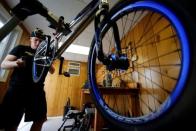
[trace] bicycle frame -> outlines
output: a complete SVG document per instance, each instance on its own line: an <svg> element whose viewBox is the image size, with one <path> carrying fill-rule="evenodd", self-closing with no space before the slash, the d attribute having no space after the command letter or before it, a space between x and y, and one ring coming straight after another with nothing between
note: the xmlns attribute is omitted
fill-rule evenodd
<svg viewBox="0 0 196 131"><path fill-rule="evenodd" d="M16 27L19 23L27 17L31 15L39 13L41 15L45 17L46 17L46 19L54 25L58 25L57 21L59 21L54 18L53 14L49 14L47 8L42 5L38 1L34 1L31 3L33 1L28 2L29 3L24 3L24 0L23 3L19 3L12 11L15 13L13 17L0 29L0 41L8 34L12 31L12 29ZM66 40L59 49L57 48L56 47L57 51L55 55L55 58L59 58L62 54L69 46L79 35L90 23L94 18L99 6L101 2L103 2L107 3L107 0L92 0L89 4L85 6L71 22L68 27L70 30L77 25L77 27L72 31L65 35L71 34L70 35L66 37L68 38ZM32 11L31 13L27 12L24 12L24 11L22 8L22 7ZM56 37L60 37L66 34L61 33ZM35 6L40 8L35 11L34 11L33 7L36 7ZM21 11L23 11L24 13L21 16ZM52 43L55 41L54 39L50 42ZM57 45L56 45L57 47L59 46Z"/></svg>
<svg viewBox="0 0 196 131"><path fill-rule="evenodd" d="M59 17L54 17L54 15L49 12L46 7L43 6L39 1L31 0L29 1L21 1L17 6L12 9L14 15L0 30L0 41L21 21L28 17L28 16L33 15L38 13L43 16L51 23L50 27L56 30L56 34L55 38L48 44L52 44L55 40L56 41L54 45L55 52L54 59L59 58L62 54L70 45L92 21L94 18L95 34L94 39L96 43L96 51L98 59L105 65L113 64L111 65L113 65L111 69L112 69L116 68L119 62L123 63L127 62L127 58L122 55L121 49L118 29L116 23L112 23L112 26L115 38L115 42L116 54L111 54L110 56L106 56L103 52L102 43L102 41L100 41L101 24L102 22L107 20L107 16L109 8L108 0L93 0L82 9L78 14L71 22L72 23L64 23L64 19L62 16L58 18ZM67 36L66 40L65 41L61 46L62 47L58 48L58 38L62 38L62 36ZM76 25L76 27L72 32L73 27L75 27Z"/></svg>
<svg viewBox="0 0 196 131"><path fill-rule="evenodd" d="M71 21L70 25L70 29L74 27L75 25L79 23L79 24L76 29L72 32L71 33L71 34L67 39L57 51L56 56L56 58L60 57L61 55L69 46L79 35L90 23L94 19L96 11L98 10L99 2L99 0L93 0L82 10L81 11L75 18L75 19ZM62 35L63 35L62 33L59 37Z"/></svg>

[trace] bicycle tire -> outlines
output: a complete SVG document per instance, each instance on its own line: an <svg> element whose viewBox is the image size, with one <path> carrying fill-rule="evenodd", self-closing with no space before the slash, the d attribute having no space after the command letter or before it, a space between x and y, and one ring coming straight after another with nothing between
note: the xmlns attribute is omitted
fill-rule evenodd
<svg viewBox="0 0 196 131"><path fill-rule="evenodd" d="M104 36L111 26L112 21L116 21L132 11L142 10L146 9L155 12L164 16L171 24L177 33L176 34L179 38L181 49L182 66L176 83L175 89L171 93L168 99L165 99L165 102L163 102L161 109L157 110L146 115L133 117L134 116L124 116L113 109L109 105L100 93L96 77L96 63L97 59L96 52L96 42L94 37L91 46L88 62L88 75L90 82L91 87L90 89L92 97L98 109L105 118L114 125L119 127L125 130L135 130L140 131L170 129L172 124L178 124L178 127L185 126L185 121L187 118L189 119L195 115L194 111L196 107L191 105L192 100L196 100L196 95L192 92L195 92L194 86L194 77L196 76L196 72L194 68L195 64L194 58L195 60L196 54L192 51L196 49L193 44L195 41L195 27L193 19L189 16L187 10L184 9L182 5L174 1L149 0L145 1L135 0L137 1L126 1L118 3L111 11L107 17L109 18L101 24L101 30L100 37L101 41ZM180 125L179 123L184 123Z"/></svg>
<svg viewBox="0 0 196 131"><path fill-rule="evenodd" d="M37 83L43 83L48 72L55 55L55 51L54 47L50 47L50 43L47 41L50 41L50 39L45 39L47 40L42 41L36 50L36 51L33 62L32 71L32 77L34 82ZM43 58L45 59L42 59Z"/></svg>
<svg viewBox="0 0 196 131"><path fill-rule="evenodd" d="M32 71L33 69L32 73L33 71L33 79L34 83L40 83L44 82L46 76L48 72L49 68L47 67L37 65L34 61L33 63L33 66ZM35 73L39 70L41 71L39 73Z"/></svg>

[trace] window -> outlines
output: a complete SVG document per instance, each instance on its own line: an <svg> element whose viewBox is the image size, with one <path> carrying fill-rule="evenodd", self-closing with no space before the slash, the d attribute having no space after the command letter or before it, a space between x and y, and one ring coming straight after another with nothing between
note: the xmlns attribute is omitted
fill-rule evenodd
<svg viewBox="0 0 196 131"><path fill-rule="evenodd" d="M80 63L76 62L69 62L68 65L68 71L71 76L79 76L80 74Z"/></svg>
<svg viewBox="0 0 196 131"><path fill-rule="evenodd" d="M3 60L11 49L18 44L22 34L22 29L19 27L17 27L1 41L0 42L0 64L1 64ZM0 3L0 29L10 17L10 16L2 6ZM8 77L9 70L5 70L0 68L0 80L1 82L5 82L7 79L7 75Z"/></svg>

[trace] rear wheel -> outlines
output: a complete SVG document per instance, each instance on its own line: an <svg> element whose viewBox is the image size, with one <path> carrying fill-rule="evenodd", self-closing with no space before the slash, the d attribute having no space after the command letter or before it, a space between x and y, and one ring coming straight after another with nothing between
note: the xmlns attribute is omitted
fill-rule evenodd
<svg viewBox="0 0 196 131"><path fill-rule="evenodd" d="M193 89L192 85L193 79L196 73L191 65L196 63L190 60L195 59L195 55L191 56L191 47L193 42L190 34L185 33L192 25L185 26L172 10L164 5L155 1L140 1L133 3L127 1L114 8L109 15L107 22L102 23L101 29L100 40L102 43L104 54L109 57L117 52L114 37L116 35L112 27L113 23L117 24L119 33L117 35L119 35L122 52L129 60L129 68L125 70L118 69L108 70L108 66L102 64L98 59L96 53L95 40L93 41L89 56L89 78L91 86L91 93L96 104L103 116L115 125L127 130L157 130L171 122L177 121L179 117L183 115L187 110L191 108L190 103L191 103L190 99L195 99L195 95L189 91Z"/></svg>

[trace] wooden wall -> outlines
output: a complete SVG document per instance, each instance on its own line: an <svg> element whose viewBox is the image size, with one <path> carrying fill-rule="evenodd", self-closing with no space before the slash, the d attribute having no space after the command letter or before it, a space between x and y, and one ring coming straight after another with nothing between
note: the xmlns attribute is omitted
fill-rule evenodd
<svg viewBox="0 0 196 131"><path fill-rule="evenodd" d="M87 81L87 64L85 63L80 63L80 76L76 76L66 77L63 75L59 75L59 70L60 60L55 60L57 61L54 61L55 72L56 73L52 74L49 73L45 81L45 87L47 102L48 116L55 116L62 115L63 113L64 107L67 101L68 96L69 97L71 101L71 105L77 108L78 110L80 107L80 103L81 89L86 79ZM63 72L68 70L67 69L68 61L64 61L63 66Z"/></svg>
<svg viewBox="0 0 196 131"><path fill-rule="evenodd" d="M149 13L148 15L144 17L142 21L129 33L129 43L132 43L136 50L136 54L138 55L138 60L134 64L135 69L132 75L133 80L141 84L140 101L141 110L140 113L142 114L146 114L150 112L158 110L167 97L172 91L178 77L180 71L181 57L181 53L179 44L177 40L175 30L171 26L169 22L158 14L153 14ZM150 22L148 22L150 18Z"/></svg>

